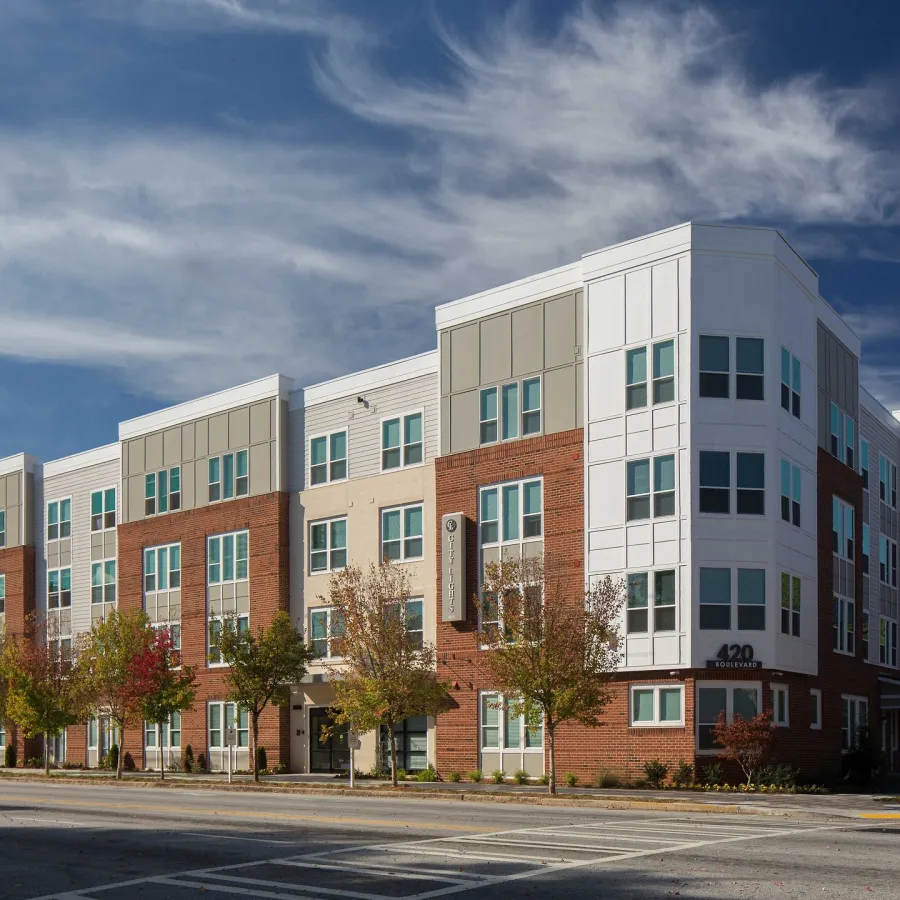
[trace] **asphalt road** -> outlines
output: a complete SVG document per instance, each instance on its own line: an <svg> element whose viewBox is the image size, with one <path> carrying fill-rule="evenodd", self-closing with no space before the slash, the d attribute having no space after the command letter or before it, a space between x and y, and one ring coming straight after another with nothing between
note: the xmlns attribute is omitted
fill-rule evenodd
<svg viewBox="0 0 900 900"><path fill-rule="evenodd" d="M732 898L900 898L900 820L877 822L843 819L595 810L441 800L269 795L185 789L161 790L79 784L4 783L0 783L0 899L5 900L225 900L236 897L294 900L407 900L467 893L474 900L503 897L639 900L670 897L724 900Z"/></svg>

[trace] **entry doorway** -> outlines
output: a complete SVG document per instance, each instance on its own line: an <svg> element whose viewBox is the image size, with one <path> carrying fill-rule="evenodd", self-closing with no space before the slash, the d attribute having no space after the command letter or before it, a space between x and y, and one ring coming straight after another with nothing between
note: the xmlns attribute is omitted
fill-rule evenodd
<svg viewBox="0 0 900 900"><path fill-rule="evenodd" d="M900 773L900 710L893 709L885 712L882 721L882 743L883 751L888 762L889 771L893 774Z"/></svg>
<svg viewBox="0 0 900 900"><path fill-rule="evenodd" d="M350 771L350 753L348 743L349 725L334 725L328 706L310 709L309 743L310 747L310 773L333 773ZM323 737L322 729L333 726L334 730L330 737Z"/></svg>

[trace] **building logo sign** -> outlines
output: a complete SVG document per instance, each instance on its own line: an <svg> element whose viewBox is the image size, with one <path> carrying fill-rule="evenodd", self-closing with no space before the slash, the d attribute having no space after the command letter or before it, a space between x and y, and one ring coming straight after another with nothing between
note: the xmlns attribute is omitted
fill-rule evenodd
<svg viewBox="0 0 900 900"><path fill-rule="evenodd" d="M466 620L466 569L465 565L466 549L466 520L463 513L443 515L441 525L442 608L442 622L460 622Z"/></svg>
<svg viewBox="0 0 900 900"><path fill-rule="evenodd" d="M736 644L723 644L713 660L707 660L706 665L707 669L731 669L756 670L762 668L762 663L754 659L754 649L752 645L746 644L742 645Z"/></svg>

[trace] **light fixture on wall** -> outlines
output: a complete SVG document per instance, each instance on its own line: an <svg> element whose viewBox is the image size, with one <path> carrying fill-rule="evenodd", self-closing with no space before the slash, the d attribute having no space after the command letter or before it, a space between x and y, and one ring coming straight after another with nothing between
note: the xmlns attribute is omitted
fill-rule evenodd
<svg viewBox="0 0 900 900"><path fill-rule="evenodd" d="M365 408L369 408L369 402L362 396L357 396L357 401L358 405L362 406Z"/></svg>

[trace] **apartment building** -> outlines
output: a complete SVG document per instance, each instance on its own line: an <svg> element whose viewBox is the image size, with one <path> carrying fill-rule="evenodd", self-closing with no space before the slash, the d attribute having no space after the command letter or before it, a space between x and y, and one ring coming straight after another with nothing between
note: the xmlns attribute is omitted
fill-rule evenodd
<svg viewBox="0 0 900 900"><path fill-rule="evenodd" d="M317 658L287 708L266 711L260 737L270 760L298 772L340 773L350 764L345 729L324 737L341 663L333 642L341 627L328 608L329 575L349 563L365 566L387 556L407 568L413 593L406 616L411 639L436 644L438 676L451 684L451 707L435 721L413 718L396 729L402 767L543 773L547 764L543 728L506 713L477 642L478 624L502 621L502 608L480 601L484 564L502 557L539 555L575 603L588 583L608 575L624 583L620 665L602 729L563 726L557 740L558 768L591 779L601 770L634 776L649 758L705 764L715 752L711 729L717 717L773 709L777 754L815 776L838 769L861 724L876 729L895 769L900 769L900 698L897 467L900 462L900 422L859 384L861 342L820 295L817 276L774 229L686 224L587 254L567 265L437 307L436 350L308 387L277 375L122 423L116 443L44 465L25 454L0 461L0 615L15 634L32 611L52 622L53 640L70 641L111 607L144 609L156 625L171 627L202 684L195 709L171 721L159 748L152 730L125 735L124 748L138 766L155 767L176 758L189 743L210 769L224 768L223 729L235 723L239 736L238 767L249 766L247 715L224 701L221 664L211 655L212 639L226 614L250 628L287 609L317 649ZM94 765L117 736L101 717L71 729L50 749L55 758ZM367 770L382 760L387 734L364 735L356 766Z"/></svg>

